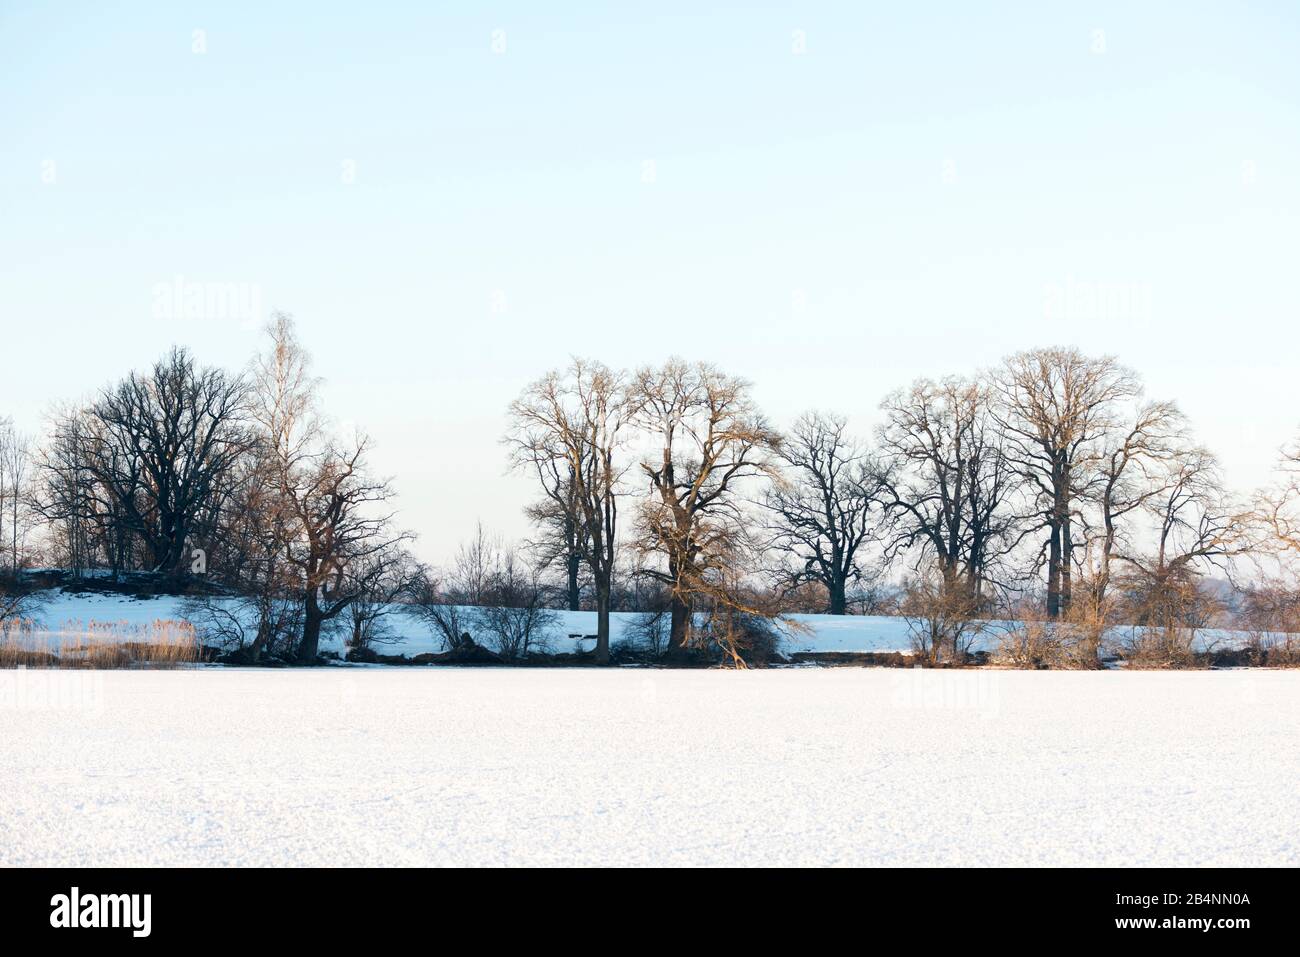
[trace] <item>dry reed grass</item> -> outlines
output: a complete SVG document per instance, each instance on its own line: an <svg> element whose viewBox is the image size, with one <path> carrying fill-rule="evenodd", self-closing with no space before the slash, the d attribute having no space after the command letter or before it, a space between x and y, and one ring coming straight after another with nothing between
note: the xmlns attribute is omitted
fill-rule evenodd
<svg viewBox="0 0 1300 957"><path fill-rule="evenodd" d="M167 669L181 667L198 662L201 658L202 648L194 627L189 622L160 619L143 625L121 621L69 621L58 629L49 629L27 618L0 623L0 668L117 669L142 668Z"/></svg>

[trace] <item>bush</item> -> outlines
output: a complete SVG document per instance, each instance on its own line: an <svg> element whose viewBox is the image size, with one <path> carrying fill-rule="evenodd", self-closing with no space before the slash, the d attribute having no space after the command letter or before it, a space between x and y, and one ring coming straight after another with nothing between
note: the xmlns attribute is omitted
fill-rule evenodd
<svg viewBox="0 0 1300 957"><path fill-rule="evenodd" d="M937 571L927 570L909 581L904 587L900 610L905 620L913 650L928 664L950 663L959 665L967 663L973 644L990 626L979 617L981 609L978 597L968 583L958 577L947 578Z"/></svg>
<svg viewBox="0 0 1300 957"><path fill-rule="evenodd" d="M1211 658L1194 650L1200 630L1190 627L1153 627L1135 626L1115 635L1110 642L1113 649L1128 666L1146 669L1181 669L1207 667Z"/></svg>
<svg viewBox="0 0 1300 957"><path fill-rule="evenodd" d="M501 657L507 660L516 660L526 657L531 653L543 653L549 650L551 635L559 620L557 613L541 606L540 602L513 607L482 607L474 610L474 616L480 628L488 637Z"/></svg>
<svg viewBox="0 0 1300 957"><path fill-rule="evenodd" d="M670 633L670 616L665 608L636 615L624 629L623 638L618 643L623 653L632 656L647 655L653 658L660 658L667 649Z"/></svg>
<svg viewBox="0 0 1300 957"><path fill-rule="evenodd" d="M1288 632L1275 632L1253 631L1248 633L1246 644L1243 650L1246 665L1262 667L1300 667L1300 634Z"/></svg>
<svg viewBox="0 0 1300 957"><path fill-rule="evenodd" d="M1026 620L1012 623L1001 635L994 658L998 663L1026 669L1094 669L1099 667L1097 628L1093 623L1074 620L1052 622L1037 620Z"/></svg>
<svg viewBox="0 0 1300 957"><path fill-rule="evenodd" d="M737 667L763 666L783 660L779 653L781 634L774 618L765 615L730 609L723 609L708 615L702 627L696 629L696 637L713 658L723 663Z"/></svg>

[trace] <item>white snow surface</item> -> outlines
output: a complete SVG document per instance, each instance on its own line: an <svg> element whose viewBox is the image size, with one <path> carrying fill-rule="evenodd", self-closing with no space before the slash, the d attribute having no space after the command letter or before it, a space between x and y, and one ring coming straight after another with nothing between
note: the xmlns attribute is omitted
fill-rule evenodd
<svg viewBox="0 0 1300 957"><path fill-rule="evenodd" d="M1300 865L1300 671L1092 673L883 669L787 669L745 672L630 669L360 668L98 672L0 671L0 865L1118 865Z"/></svg>

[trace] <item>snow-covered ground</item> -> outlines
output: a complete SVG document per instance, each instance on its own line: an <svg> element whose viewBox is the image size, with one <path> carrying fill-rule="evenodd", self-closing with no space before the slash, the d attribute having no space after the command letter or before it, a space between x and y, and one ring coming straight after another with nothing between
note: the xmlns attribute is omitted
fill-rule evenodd
<svg viewBox="0 0 1300 957"><path fill-rule="evenodd" d="M158 620L182 620L187 616L184 600L174 597L136 598L114 594L54 592L51 600L41 606L34 616L46 628L45 634L55 645L63 635L76 632L79 624L93 621L143 626ZM800 627L786 631L783 641L783 652L910 652L911 648L907 622L901 617L862 616L793 615ZM442 642L426 623L397 605L383 620L394 641L378 648L386 654L414 655L444 650ZM596 612L557 612L544 646L555 653L591 649L596 631ZM1233 632L1207 631L1197 640L1200 648L1210 644L1221 648L1240 644L1245 636ZM996 623L972 643L972 650L995 650L1007 623ZM638 616L632 613L614 613L611 617L611 640L619 643ZM325 636L321 648L340 653L346 650L339 636Z"/></svg>
<svg viewBox="0 0 1300 957"><path fill-rule="evenodd" d="M122 595L93 593L75 594L56 592L51 600L39 608L34 617L44 625L51 637L59 638L67 627L75 632L77 624L93 621L143 625L158 620L179 620L185 618L184 600L172 597L137 599ZM783 644L787 652L808 651L877 652L910 650L907 626L902 618L855 616L801 615L793 617L806 627L789 632ZM379 649L385 653L413 655L444 650L441 641L424 622L397 606L384 620L395 641ZM546 641L551 651L560 652L591 649L595 641L571 637L596 634L596 613L560 611ZM613 613L610 634L613 642L620 641L637 615L631 613ZM334 636L322 642L324 649L343 652L341 640Z"/></svg>
<svg viewBox="0 0 1300 957"><path fill-rule="evenodd" d="M936 865L1300 865L1300 671L1094 673L856 669L790 669L762 672L556 669L341 669L102 672L0 671L0 865L849 864Z"/></svg>

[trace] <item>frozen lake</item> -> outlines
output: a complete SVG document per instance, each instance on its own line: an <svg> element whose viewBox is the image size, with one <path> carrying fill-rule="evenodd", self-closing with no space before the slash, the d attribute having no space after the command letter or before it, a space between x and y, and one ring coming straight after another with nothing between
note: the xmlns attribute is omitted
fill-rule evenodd
<svg viewBox="0 0 1300 957"><path fill-rule="evenodd" d="M1300 865L1300 671L1105 673L824 669L757 671L352 669L114 672L0 671L0 865L654 864Z"/></svg>

